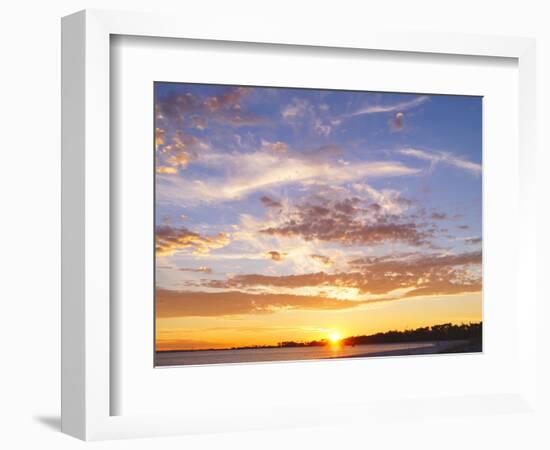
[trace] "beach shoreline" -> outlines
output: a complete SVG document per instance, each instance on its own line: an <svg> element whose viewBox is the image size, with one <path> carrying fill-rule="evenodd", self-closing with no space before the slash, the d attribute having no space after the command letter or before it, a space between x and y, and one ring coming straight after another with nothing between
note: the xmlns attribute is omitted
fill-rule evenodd
<svg viewBox="0 0 550 450"><path fill-rule="evenodd" d="M362 358L396 356L426 355L433 354L458 353L464 353L481 352L481 348L476 345L472 342L467 340L458 340L454 341L436 341L433 345L429 346L385 351L352 355L348 356L339 356L333 357L338 359L345 358Z"/></svg>
<svg viewBox="0 0 550 450"><path fill-rule="evenodd" d="M216 364L223 364L304 361L315 360L336 360L350 358L362 358L443 354L450 353L473 353L482 351L481 341L473 340L447 340L445 341L417 342L403 343L401 348L395 348L398 344L381 344L382 348L375 349L376 344L367 345L349 346L344 349L333 346L331 354L312 353L327 350L331 347L266 348L262 349L249 349L218 351L166 352L156 354L155 366L160 367ZM394 348L383 348L383 346L393 346Z"/></svg>

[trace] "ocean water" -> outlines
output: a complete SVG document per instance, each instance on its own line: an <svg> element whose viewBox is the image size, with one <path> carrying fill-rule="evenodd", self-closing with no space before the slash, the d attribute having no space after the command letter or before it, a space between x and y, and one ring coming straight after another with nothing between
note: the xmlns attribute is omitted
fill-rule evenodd
<svg viewBox="0 0 550 450"><path fill-rule="evenodd" d="M357 356L371 356L384 354L393 355L419 353L437 353L437 343L431 342L422 342L418 343L407 343L375 344L351 346L296 347L229 350L216 350L169 352L157 352L156 357L156 366L171 366L217 364L256 362L291 361L323 359Z"/></svg>

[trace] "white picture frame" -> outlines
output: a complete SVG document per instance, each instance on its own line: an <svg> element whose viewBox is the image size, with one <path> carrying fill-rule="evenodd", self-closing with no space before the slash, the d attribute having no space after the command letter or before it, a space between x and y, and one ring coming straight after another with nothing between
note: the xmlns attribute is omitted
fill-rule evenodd
<svg viewBox="0 0 550 450"><path fill-rule="evenodd" d="M329 34L312 24L307 30L281 29L275 24L247 22L237 27L219 20L206 25L200 21L186 21L183 27L179 19L168 15L87 10L64 18L62 24L62 104L63 108L62 161L62 429L65 433L87 440L156 436L215 431L228 431L329 423L376 416L377 412L390 417L389 406L379 402L371 404L344 404L327 411L317 405L305 405L300 409L279 407L268 413L237 411L239 405L220 405L219 414L168 414L112 415L112 393L115 388L111 378L111 337L115 325L111 320L110 300L112 285L110 278L111 238L110 184L114 175L110 168L110 36L115 35L309 46L337 49L363 49L384 51L512 58L517 60L519 77L519 179L518 190L519 206L517 260L517 283L524 297L519 305L517 325L520 367L516 390L484 397L480 394L469 399L480 407L473 412L463 398L434 398L424 400L436 404L441 415L482 413L491 414L507 409L520 413L537 414L536 321L535 259L536 254L534 177L535 169L535 44L533 39L426 33L396 33L383 30ZM427 404L408 400L403 407L412 414Z"/></svg>

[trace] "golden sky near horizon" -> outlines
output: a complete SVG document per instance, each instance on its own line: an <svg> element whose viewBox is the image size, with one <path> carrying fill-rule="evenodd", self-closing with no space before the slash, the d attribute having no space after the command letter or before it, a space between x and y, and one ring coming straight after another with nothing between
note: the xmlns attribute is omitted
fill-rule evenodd
<svg viewBox="0 0 550 450"><path fill-rule="evenodd" d="M280 342L289 340L306 341L328 339L334 331L344 338L350 336L365 335L392 330L404 330L446 323L476 323L482 321L482 308L481 293L476 293L442 297L438 296L412 299L387 303L375 304L357 309L338 311L280 311L251 318L247 316L223 316L219 318L205 317L175 318L157 319L157 350L173 350L203 348L217 348L262 345L276 345Z"/></svg>

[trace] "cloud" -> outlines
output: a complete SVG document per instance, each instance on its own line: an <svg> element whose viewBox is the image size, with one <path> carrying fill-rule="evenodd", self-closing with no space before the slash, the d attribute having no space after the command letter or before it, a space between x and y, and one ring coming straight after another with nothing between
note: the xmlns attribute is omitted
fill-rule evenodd
<svg viewBox="0 0 550 450"><path fill-rule="evenodd" d="M480 269L482 261L481 251L458 254L446 254L418 255L408 256L403 259L381 258L364 258L355 260L351 262L356 268L361 268L364 273L373 280L381 280L388 281L394 285L413 287L413 289L407 291L402 297L408 297L428 295L447 295L481 291L481 274ZM476 267L476 270L470 270L470 267Z"/></svg>
<svg viewBox="0 0 550 450"><path fill-rule="evenodd" d="M176 167L168 166L157 166L156 169L156 173L161 174L175 174L177 173L177 169Z"/></svg>
<svg viewBox="0 0 550 450"><path fill-rule="evenodd" d="M263 196L259 199L265 207L268 208L280 208L283 206L280 202L273 199L267 196Z"/></svg>
<svg viewBox="0 0 550 450"><path fill-rule="evenodd" d="M155 127L155 148L158 149L158 147L164 144L165 142L165 131L162 129L157 127L156 129Z"/></svg>
<svg viewBox="0 0 550 450"><path fill-rule="evenodd" d="M251 153L225 153L205 152L193 163L218 171L218 176L204 176L200 179L193 180L185 177L159 177L157 187L158 200L174 202L217 202L240 199L252 193L272 188L295 184L308 185L319 183L326 184L328 179L333 186L368 178L393 177L412 175L420 173L420 169L411 168L397 161L366 161L349 164L328 160L319 154L300 156L280 155L274 152L259 151Z"/></svg>
<svg viewBox="0 0 550 450"><path fill-rule="evenodd" d="M182 152L175 153L167 158L167 162L173 167L175 168L180 167L185 168L188 164L190 160L190 155L187 153L182 151Z"/></svg>
<svg viewBox="0 0 550 450"><path fill-rule="evenodd" d="M324 255L312 254L311 253L310 257L315 260L328 267L332 266L333 263L330 257Z"/></svg>
<svg viewBox="0 0 550 450"><path fill-rule="evenodd" d="M249 91L247 88L231 88L219 95L206 98L203 104L206 110L212 113L222 110L227 109L236 109L240 111L241 107L240 103L242 99Z"/></svg>
<svg viewBox="0 0 550 450"><path fill-rule="evenodd" d="M299 205L287 214L279 224L261 229L261 233L282 237L300 237L307 241L316 240L334 242L343 245L373 245L398 241L417 246L429 244L429 240L433 235L436 228L416 223L406 216L386 214L379 204L370 202L365 202L356 197L335 200L321 198Z"/></svg>
<svg viewBox="0 0 550 450"><path fill-rule="evenodd" d="M352 187L354 191L361 194L366 193L381 209L390 214L400 214L407 208L412 206L413 202L409 199L402 196L399 191L392 189L387 189L377 190L365 183L354 183Z"/></svg>
<svg viewBox="0 0 550 450"><path fill-rule="evenodd" d="M178 169L185 169L191 160L197 159L200 153L205 150L209 149L209 145L202 140L191 134L178 130L171 138L168 144L164 131L161 139L156 138L157 162L157 173L174 174L178 172Z"/></svg>
<svg viewBox="0 0 550 450"><path fill-rule="evenodd" d="M465 243L470 244L480 244L482 242L482 238L480 237L475 237L473 238L469 238L464 241Z"/></svg>
<svg viewBox="0 0 550 450"><path fill-rule="evenodd" d="M411 148L405 148L398 150L400 154L431 162L433 169L438 163L449 165L466 171L475 175L480 175L482 170L481 164L465 160L455 156L448 152L433 152Z"/></svg>
<svg viewBox="0 0 550 450"><path fill-rule="evenodd" d="M397 132L397 131L401 131L404 127L404 113L402 112L396 112L390 119L388 123L391 130Z"/></svg>
<svg viewBox="0 0 550 450"><path fill-rule="evenodd" d="M178 270L186 272L204 273L208 273L208 274L212 273L212 269L210 267L202 266L201 267L195 268L189 268L183 267L178 269Z"/></svg>
<svg viewBox="0 0 550 450"><path fill-rule="evenodd" d="M218 122L235 127L241 127L263 125L267 124L268 120L265 118L252 113L242 112L237 113L233 112L230 114L220 114L215 118Z"/></svg>
<svg viewBox="0 0 550 450"><path fill-rule="evenodd" d="M192 249L194 254L205 254L214 249L218 249L227 246L230 242L229 236L225 233L219 233L214 236L203 236L197 233L191 231L184 227L178 228L173 228L169 226L161 226L156 228L155 236L156 246L156 256L167 256L172 255L182 250L188 249Z"/></svg>
<svg viewBox="0 0 550 450"><path fill-rule="evenodd" d="M304 99L294 98L290 103L284 106L281 110L281 115L284 121L295 129L301 126L305 126L307 130L311 130L316 134L326 138L332 133L333 129L341 124L341 119L329 117L328 110L328 105L322 104L318 106Z"/></svg>
<svg viewBox="0 0 550 450"><path fill-rule="evenodd" d="M447 218L447 214L439 212L434 212L429 216L434 220L444 220Z"/></svg>
<svg viewBox="0 0 550 450"><path fill-rule="evenodd" d="M316 133L322 136L328 137L331 134L332 130L332 126L327 124L325 124L319 119L315 119L313 124L313 128Z"/></svg>
<svg viewBox="0 0 550 450"><path fill-rule="evenodd" d="M286 255L286 253L282 253L275 251L270 251L266 254L268 258L274 261L279 261L283 260Z"/></svg>
<svg viewBox="0 0 550 450"><path fill-rule="evenodd" d="M194 116L191 118L191 122L193 127L202 131L206 129L207 127L207 120L203 117Z"/></svg>
<svg viewBox="0 0 550 450"><path fill-rule="evenodd" d="M345 115L342 117L354 117L362 115L370 114L374 114L394 112L402 112L417 107L421 105L429 100L429 96L418 96L411 100L406 101L393 104L381 105L369 105L351 113Z"/></svg>
<svg viewBox="0 0 550 450"><path fill-rule="evenodd" d="M180 125L189 120L192 127L199 129L206 129L206 117L210 120L223 124L238 127L262 124L267 122L266 118L246 111L243 107L243 102L252 89L241 87L238 88L228 88L223 92L217 95L201 98L190 93L181 94L170 94L157 99L156 108L156 117L158 121L167 121L175 125Z"/></svg>
<svg viewBox="0 0 550 450"><path fill-rule="evenodd" d="M253 294L237 291L211 292L176 291L156 288L156 315L158 319L167 318L201 316L205 317L218 316L271 313L280 310L343 310L357 306L357 302L321 297L281 294Z"/></svg>
<svg viewBox="0 0 550 450"><path fill-rule="evenodd" d="M322 272L279 276L256 274L246 274L236 275L226 280L216 280L205 282L204 286L211 288L238 290L245 292L249 290L287 293L288 292L302 293L307 292L332 298L340 294L341 298L353 301L358 305L368 302L393 300L428 295L452 295L481 291L481 252L470 252L461 254L429 254L425 255L407 254L396 257L370 257L358 258L350 262L353 271L330 273Z"/></svg>
<svg viewBox="0 0 550 450"><path fill-rule="evenodd" d="M410 253L396 257L389 256L375 257L367 257L355 259L350 262L353 266L359 266L377 268L386 271L389 269L402 271L416 268L416 270L430 270L436 268L443 268L451 266L471 264L481 264L482 260L481 252L477 251L458 254L433 254L421 255Z"/></svg>
<svg viewBox="0 0 550 450"><path fill-rule="evenodd" d="M285 120L290 121L303 117L311 110L311 106L307 100L302 99L294 98L291 103L283 107L281 111L281 115Z"/></svg>
<svg viewBox="0 0 550 450"><path fill-rule="evenodd" d="M288 152L289 148L287 144L281 141L270 142L266 140L262 139L261 144L262 148L265 148L272 151L277 152L285 153Z"/></svg>

